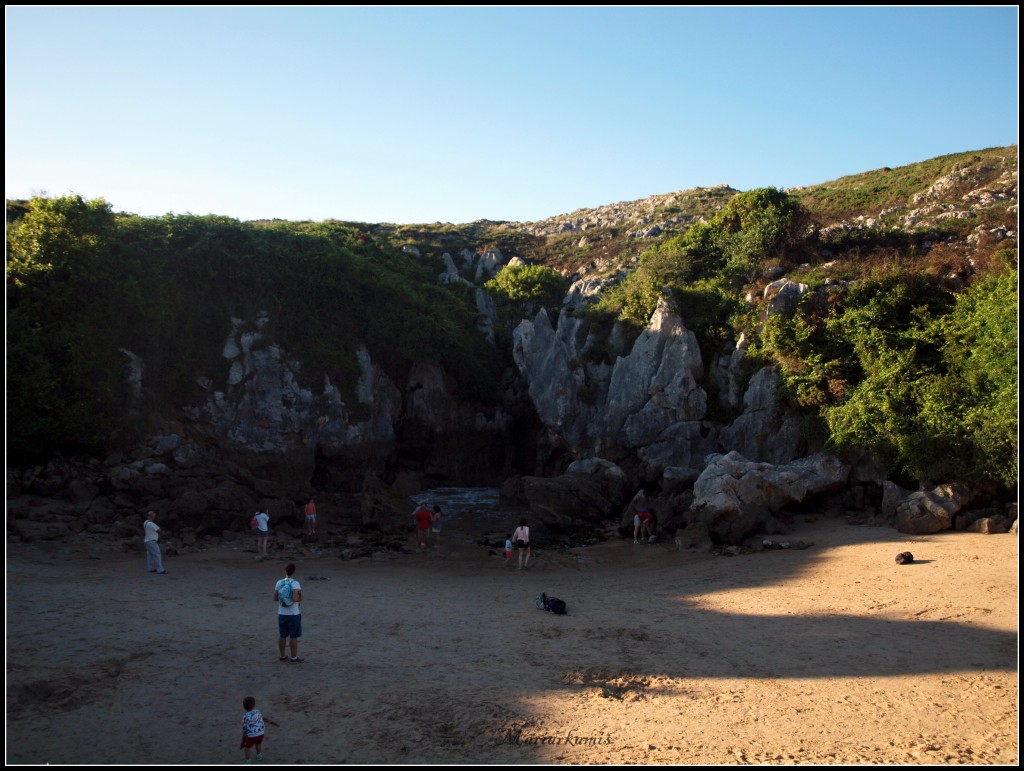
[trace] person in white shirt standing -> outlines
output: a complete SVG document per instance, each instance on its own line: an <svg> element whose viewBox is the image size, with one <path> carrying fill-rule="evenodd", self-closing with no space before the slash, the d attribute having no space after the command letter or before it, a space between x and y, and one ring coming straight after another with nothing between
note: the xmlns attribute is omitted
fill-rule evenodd
<svg viewBox="0 0 1024 771"><path fill-rule="evenodd" d="M301 603L303 599L302 587L294 575L296 567L294 563L288 563L285 568L286 577L276 582L273 598L278 604L278 617L279 635L278 644L280 661L285 662L301 663L304 659L298 656L298 643L302 633L301 628ZM286 654L286 643L290 648L291 658Z"/></svg>
<svg viewBox="0 0 1024 771"><path fill-rule="evenodd" d="M520 570L527 569L531 554L530 549L530 533L527 521L524 517L512 535L512 540L518 552L518 561Z"/></svg>
<svg viewBox="0 0 1024 771"><path fill-rule="evenodd" d="M257 551L259 557L267 558L267 551L269 531L268 523L270 518L266 512L261 511L254 515L257 525L256 533L257 537Z"/></svg>
<svg viewBox="0 0 1024 771"><path fill-rule="evenodd" d="M156 512L151 510L147 513L144 525L144 541L146 549L147 561L147 568L148 572L155 572L161 574L167 573L162 564L162 558L159 543L159 534L160 528L155 522Z"/></svg>

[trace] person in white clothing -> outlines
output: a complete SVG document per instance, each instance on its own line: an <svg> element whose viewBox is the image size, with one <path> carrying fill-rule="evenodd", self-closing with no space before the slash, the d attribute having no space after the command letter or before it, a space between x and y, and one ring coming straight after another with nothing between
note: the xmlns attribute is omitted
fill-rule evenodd
<svg viewBox="0 0 1024 771"><path fill-rule="evenodd" d="M144 524L144 541L146 549L147 561L147 570L152 573L165 574L167 573L162 564L162 557L159 542L159 534L160 528L155 522L156 512L151 510L146 515L146 520Z"/></svg>
<svg viewBox="0 0 1024 771"><path fill-rule="evenodd" d="M268 524L269 522L269 517L267 513L262 511L256 513L255 518L257 525L256 536L257 534L257 552L260 557L267 558L267 549L269 530Z"/></svg>
<svg viewBox="0 0 1024 771"><path fill-rule="evenodd" d="M512 535L512 541L516 548L518 553L519 570L527 569L530 557L530 537L527 521L524 517Z"/></svg>
<svg viewBox="0 0 1024 771"><path fill-rule="evenodd" d="M278 643L280 660L300 663L304 660L298 656L298 642L301 635L301 603L303 599L302 589L298 580L294 578L296 567L294 563L288 563L285 568L286 577L276 582L273 597L278 604L278 615L279 637ZM286 654L286 643L290 646L290 659Z"/></svg>

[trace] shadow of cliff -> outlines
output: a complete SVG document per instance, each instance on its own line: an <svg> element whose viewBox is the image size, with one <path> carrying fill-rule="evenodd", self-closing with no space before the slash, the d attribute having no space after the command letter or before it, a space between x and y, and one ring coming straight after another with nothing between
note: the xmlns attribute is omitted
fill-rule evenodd
<svg viewBox="0 0 1024 771"><path fill-rule="evenodd" d="M544 634L555 634L576 667L608 669L617 665L635 672L674 678L816 678L877 677L962 671L1017 671L1018 633L985 627L985 593L982 589L970 606L950 607L937 591L935 599L910 608L900 594L900 587L915 582L972 581L969 563L960 563L961 572L937 574L937 559L916 559L913 564L890 567L887 543L899 549L907 537L894 531L870 534L852 527L836 542L820 549L766 553L708 560L730 560L728 569L703 570L700 564L678 563L679 592L652 583L641 566L630 580L604 588L599 598L580 595L566 618L542 614ZM838 581L850 604L832 601L840 611L814 607L813 582L825 580L814 568L831 559L829 552L836 547L877 541L881 562L837 578L832 576L828 592L834 599ZM728 609L730 592L764 588L763 612L733 612ZM621 608L621 623L602 629L588 622L588 605ZM790 586L806 580L800 600L790 598ZM586 588L583 581L565 591ZM927 553L926 545L914 550ZM1017 591L1013 583L1004 590ZM663 570L664 562L651 570Z"/></svg>
<svg viewBox="0 0 1024 771"><path fill-rule="evenodd" d="M683 600L649 603L642 621L635 625L602 630L563 631L559 645L566 645L565 637L581 633L588 645L574 648L569 658L575 667L624 670L674 678L818 678L877 677L962 671L1015 671L1017 667L1017 633L981 628L970 623L948 619L924 620L897 620L841 614L800 615L748 615L696 609ZM688 631L678 634L680 619L684 618Z"/></svg>

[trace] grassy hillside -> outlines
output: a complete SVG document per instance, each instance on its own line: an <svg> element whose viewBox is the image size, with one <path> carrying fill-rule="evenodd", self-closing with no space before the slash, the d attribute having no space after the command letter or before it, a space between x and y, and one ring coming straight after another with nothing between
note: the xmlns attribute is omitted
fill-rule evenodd
<svg viewBox="0 0 1024 771"><path fill-rule="evenodd" d="M956 207L963 205L963 196L978 188L1000 185L999 181L1005 174L1012 174L1015 182L1018 163L1017 146L1012 146L971 152L952 154L901 167L879 169L804 188L789 191L823 224L834 224L855 219L860 216L877 217L883 212L893 213L915 208L927 202ZM1017 203L1015 195L984 210L1000 220L1008 205Z"/></svg>

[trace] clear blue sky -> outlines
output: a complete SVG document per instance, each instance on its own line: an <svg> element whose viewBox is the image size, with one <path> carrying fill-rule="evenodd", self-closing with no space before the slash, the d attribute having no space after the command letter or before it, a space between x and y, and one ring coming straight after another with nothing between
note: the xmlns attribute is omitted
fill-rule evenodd
<svg viewBox="0 0 1024 771"><path fill-rule="evenodd" d="M478 219L533 221L579 209L724 182L739 190L816 184L851 174L1018 142L1018 6L958 7L257 7L6 7L6 197L74 194L107 200L115 210L149 216L169 213L218 214L243 220L269 218L407 223L468 222Z"/></svg>

